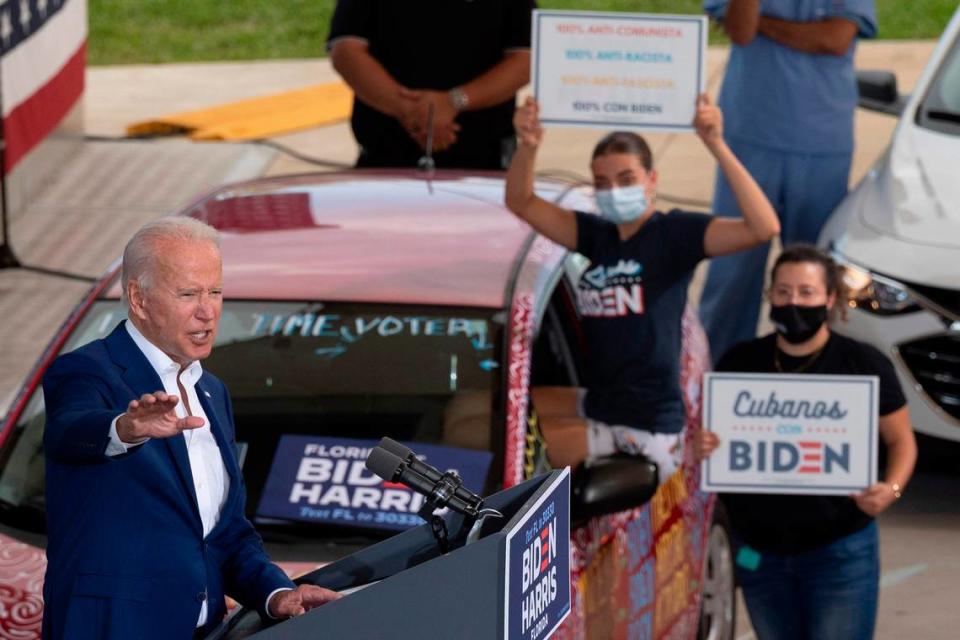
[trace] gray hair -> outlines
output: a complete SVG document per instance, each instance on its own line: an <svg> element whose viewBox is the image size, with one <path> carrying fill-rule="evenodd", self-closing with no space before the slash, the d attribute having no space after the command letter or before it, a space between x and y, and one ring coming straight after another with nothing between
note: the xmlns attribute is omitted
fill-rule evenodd
<svg viewBox="0 0 960 640"><path fill-rule="evenodd" d="M219 248L219 233L215 228L194 218L183 216L170 216L151 221L139 229L128 242L123 253L121 272L121 286L122 296L126 300L128 283L135 280L142 291L151 287L156 263L156 256L159 243L172 240L203 242L210 242Z"/></svg>

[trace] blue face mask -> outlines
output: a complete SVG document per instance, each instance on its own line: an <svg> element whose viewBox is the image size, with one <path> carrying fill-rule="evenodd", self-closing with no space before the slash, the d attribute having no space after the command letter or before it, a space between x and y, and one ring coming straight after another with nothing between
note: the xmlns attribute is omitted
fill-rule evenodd
<svg viewBox="0 0 960 640"><path fill-rule="evenodd" d="M635 221L645 212L649 204L644 185L634 185L627 187L599 190L594 194L602 217L616 224L622 224Z"/></svg>

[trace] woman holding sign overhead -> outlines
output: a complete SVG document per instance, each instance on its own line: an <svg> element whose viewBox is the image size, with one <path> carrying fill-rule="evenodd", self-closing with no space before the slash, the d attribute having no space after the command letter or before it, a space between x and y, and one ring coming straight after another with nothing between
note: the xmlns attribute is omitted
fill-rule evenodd
<svg viewBox="0 0 960 640"><path fill-rule="evenodd" d="M736 568L754 630L760 640L835 638L855 640L872 638L875 623L879 580L878 538L874 518L899 498L912 474L917 450L904 397L891 361L874 347L831 332L828 319L846 300L840 267L827 255L810 245L796 245L786 248L773 266L769 298L776 333L737 345L723 355L718 364L719 371L766 373L868 375L879 376L879 433L888 453L884 480L853 496L750 494L724 494L722 498L736 538ZM717 435L703 429L694 439L699 459L711 455L720 444Z"/></svg>
<svg viewBox="0 0 960 640"><path fill-rule="evenodd" d="M509 209L544 236L587 257L591 262L578 285L577 298L588 348L587 388L554 387L533 389L533 400L541 421L551 463L557 466L575 466L589 455L608 455L618 451L645 455L658 465L661 482L673 473L682 457L682 429L686 420L679 383L682 316L686 305L686 291L694 269L703 258L733 253L767 242L780 231L775 212L762 192L722 139L722 114L706 95L701 95L693 124L699 136L733 186L744 218L728 219L677 210L665 212L656 209L657 174L649 147L642 137L630 132L613 132L599 141L592 154L591 167L600 216L567 210L537 196L533 191L535 156L543 135L536 102L530 97L513 118L519 144L507 175L505 201Z"/></svg>

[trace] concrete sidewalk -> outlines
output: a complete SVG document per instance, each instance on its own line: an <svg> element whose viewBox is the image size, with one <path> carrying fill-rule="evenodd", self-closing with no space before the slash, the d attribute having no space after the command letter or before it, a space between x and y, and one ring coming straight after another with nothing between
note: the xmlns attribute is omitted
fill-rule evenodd
<svg viewBox="0 0 960 640"><path fill-rule="evenodd" d="M175 112L213 106L234 100L260 96L338 79L328 60L301 60L94 67L89 70L86 98L87 132L92 135L121 136L129 123ZM707 201L712 191L712 160L694 136L683 134L650 134L649 138L660 170L661 192ZM858 47L857 67L867 69L889 69L897 74L902 91L909 91L915 83L934 45L933 41L864 42ZM602 134L602 129L557 129L549 131L539 158L539 168L587 173L587 157L594 141ZM281 136L274 139L304 153L335 162L352 163L356 155L356 147L347 123ZM860 111L856 120L857 149L851 179L856 182L885 147L895 123L894 119L883 115ZM708 90L716 96L727 56L726 47L710 47L708 54ZM315 166L280 155L267 170L268 175L319 170Z"/></svg>
<svg viewBox="0 0 960 640"><path fill-rule="evenodd" d="M323 169L260 146L247 144L156 140L152 141L87 143L76 159L60 173L40 199L15 220L11 234L13 248L24 263L98 276L118 257L131 232L147 220L175 211L199 193L223 182L263 175L309 172ZM278 92L337 79L326 59L259 62L97 67L88 70L85 102L87 134L121 137L126 124L165 114ZM0 416L7 411L11 398L62 321L89 287L82 283L24 271L0 270L0 312L7 321L0 325ZM660 199L669 201L671 196L708 204L713 187L714 163L695 136L687 134L656 134L648 136L660 175ZM872 42L859 45L857 68L886 69L896 72L903 92L911 91L935 43L925 42ZM548 131L537 168L568 171L587 176L589 153L601 130L557 129ZM300 152L329 161L352 164L357 149L347 124L343 124L282 136L275 140ZM852 179L855 183L884 149L896 123L893 118L861 111L856 115L856 150ZM895 609L881 607L879 638L906 637L915 620L947 615L950 611L917 608L905 616L902 600ZM708 56L709 90L716 95L727 55L726 48L710 48ZM750 637L741 612L740 638ZM928 593L943 593L945 584L928 587Z"/></svg>

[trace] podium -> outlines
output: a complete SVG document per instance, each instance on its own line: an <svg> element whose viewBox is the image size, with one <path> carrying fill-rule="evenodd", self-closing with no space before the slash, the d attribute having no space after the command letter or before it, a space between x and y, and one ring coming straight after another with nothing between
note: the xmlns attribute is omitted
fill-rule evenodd
<svg viewBox="0 0 960 640"><path fill-rule="evenodd" d="M442 554L429 524L420 525L303 576L296 582L314 584L340 591L367 586L298 617L263 629L256 614L240 612L220 639L253 638L257 640L328 639L342 638L389 639L416 637L496 640L542 640L558 627L570 610L570 475L566 468L541 476L485 498L484 507L498 510L504 517L485 519L476 540L466 544L469 525L460 514L448 513L444 516L450 535L450 551Z"/></svg>

